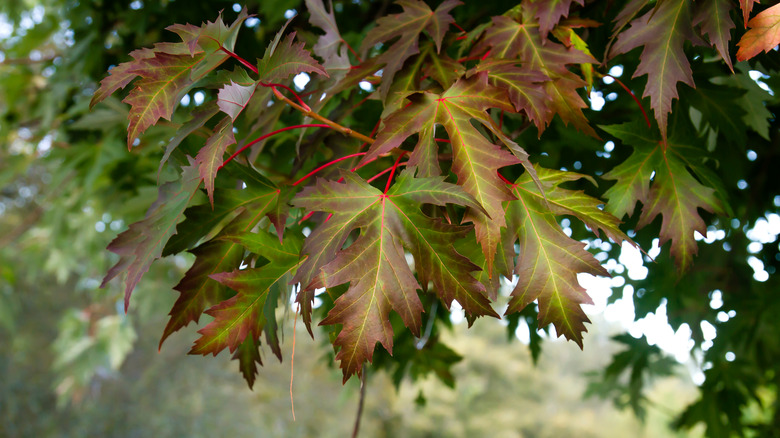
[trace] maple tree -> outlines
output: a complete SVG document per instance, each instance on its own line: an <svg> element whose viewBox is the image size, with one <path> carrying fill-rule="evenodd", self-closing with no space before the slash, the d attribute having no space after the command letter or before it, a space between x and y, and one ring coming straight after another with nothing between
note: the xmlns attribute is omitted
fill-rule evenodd
<svg viewBox="0 0 780 438"><path fill-rule="evenodd" d="M723 261L695 238L743 214L724 178L749 140L770 142L777 138L772 96L761 90L747 71L774 73L780 34L780 7L753 1L524 1L475 15L473 2L399 0L372 23L354 23L338 12L344 4L307 0L301 14L275 29L264 51L241 43L241 30L251 16L245 8L231 21L225 13L201 25L169 24L169 40L132 51L108 71L91 97L92 112L122 112L116 94L129 106L125 144L132 152L154 153L158 190L143 219L130 225L107 246L117 257L101 283L121 277L125 309L132 308L132 293L158 258L189 252L195 260L174 289L179 293L159 343L205 314L213 318L200 329L190 353L206 355L230 351L250 387L256 382L263 344L281 360L278 308L292 305L313 337L315 321L330 335L345 382L380 355L393 354L395 344L417 338L422 348L436 349L431 327L448 323L437 308L461 307L471 325L481 316L507 320L511 329L522 320L587 347L585 305L594 303L579 282L578 275L612 276L588 242L599 239L649 252L654 238L663 250L649 276L665 274L642 304L651 312L666 299L671 313L695 307L690 321L675 314L674 326L706 320L705 312L674 292L683 283L705 293L721 286L705 282L707 269ZM710 432L742 428L738 410L724 419L703 409L701 401L681 416L680 426L705 421ZM610 90L621 110L596 112L586 102L590 92ZM739 395L740 407L762 398L741 388L725 390L704 385L702 393ZM617 158L586 167L581 162L610 140ZM206 97L201 105L182 104L197 92ZM415 359L399 356L395 365L402 369ZM764 374L759 385L773 385L774 375ZM615 65L631 74L620 80ZM425 370L445 375L436 363ZM501 280L515 282L506 294Z"/></svg>

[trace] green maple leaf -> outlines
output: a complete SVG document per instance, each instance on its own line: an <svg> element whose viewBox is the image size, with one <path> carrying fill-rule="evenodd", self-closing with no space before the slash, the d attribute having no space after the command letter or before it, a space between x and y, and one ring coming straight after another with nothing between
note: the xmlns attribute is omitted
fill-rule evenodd
<svg viewBox="0 0 780 438"><path fill-rule="evenodd" d="M182 169L181 179L166 183L159 187L158 199L150 206L144 219L130 225L129 229L118 235L108 246L108 250L119 255L120 259L107 273L102 282L101 288L123 271L127 271L124 304L126 310L129 305L129 299L135 287L154 261L160 257L166 243L171 236L176 233L176 226L180 219L182 214L200 185L200 179L197 174L197 169L192 164Z"/></svg>
<svg viewBox="0 0 780 438"><path fill-rule="evenodd" d="M403 13L383 17L377 20L377 26L368 32L361 46L361 51L365 53L378 43L399 37L384 53L377 58L375 68L383 66L383 79L379 89L381 96L385 100L395 75L403 66L406 60L419 52L419 38L422 31L427 31L437 46L437 52L441 52L441 45L445 32L454 20L448 12L461 3L459 0L445 0L434 10L420 0L397 0L397 4L403 7Z"/></svg>
<svg viewBox="0 0 780 438"><path fill-rule="evenodd" d="M717 50L732 72L734 71L728 48L729 42L731 39L731 30L736 27L730 16L730 11L732 8L732 2L728 0L704 0L706 1L696 3L696 10L694 14L693 21L693 25L701 25L702 33L708 35L710 42Z"/></svg>
<svg viewBox="0 0 780 438"><path fill-rule="evenodd" d="M680 81L694 88L695 86L690 65L683 50L684 43L693 37L689 2L685 0L669 0L658 4L657 7L631 22L631 27L620 34L616 43L611 50L611 55L626 53L641 46L645 47L640 56L640 62L632 77L648 75L648 81L643 94L644 98L650 96L651 105L663 139L667 139L667 121L673 99L678 98L677 85Z"/></svg>
<svg viewBox="0 0 780 438"><path fill-rule="evenodd" d="M160 345L173 333L192 322L197 323L204 310L228 298L225 286L212 279L211 275L236 269L241 263L243 252L241 245L233 241L223 240L225 236L248 232L265 216L273 213L280 201L279 190L271 183L250 168L231 164L226 169L234 176L239 178L247 185L246 189L240 190L221 188L216 192L213 207L208 204L191 207L184 212L186 219L179 224L179 233L170 240L163 254L173 254L188 249L233 215L239 212L225 227L217 232L215 237L200 245L191 251L196 256L195 261L179 283L173 288L181 293L170 312L170 319L165 328L160 341Z"/></svg>
<svg viewBox="0 0 780 438"><path fill-rule="evenodd" d="M280 293L273 288L280 281L285 288L287 275L296 269L302 260L299 256L301 243L299 238L290 236L281 244L276 236L262 230L257 233L245 232L234 235L227 235L222 238L239 244L268 261L263 266L213 274L209 277L238 292L235 296L212 307L205 312L215 319L198 332L202 335L195 342L189 354L215 355L227 347L233 353L249 335L254 339L259 339L273 314L268 308L274 309Z"/></svg>
<svg viewBox="0 0 780 438"><path fill-rule="evenodd" d="M467 79L461 79L442 94L422 93L413 96L411 104L387 118L375 141L362 162L367 162L401 145L404 140L415 133L419 133L419 141L410 157L409 168L423 168L426 175L438 168L437 157L437 146L433 140L436 124L443 125L449 136L453 151L452 171L457 175L459 185L476 199L486 212L470 209L465 219L474 222L478 237L490 267L500 238L500 230L505 224L502 202L514 199L497 174L498 169L521 162L533 173L533 168L528 161L524 151L496 130L485 111L489 108L497 108L509 111L514 110L503 91L488 84L487 74L481 73ZM515 156L489 141L470 123L475 119L496 134L514 152Z"/></svg>
<svg viewBox="0 0 780 438"><path fill-rule="evenodd" d="M193 111L191 119L179 128L174 136L168 143L165 150L158 169L158 179L164 165L168 160L170 156L185 138L201 128L215 115L219 112L219 108L211 102L203 105L201 109Z"/></svg>
<svg viewBox="0 0 780 438"><path fill-rule="evenodd" d="M305 188L293 201L293 205L332 214L331 218L312 232L304 244L302 253L308 256L292 282L301 281L302 290L336 286L349 282L350 286L346 293L336 300L333 308L320 324L341 324L342 328L334 343L339 349L337 359L341 361L345 382L352 374L360 373L364 362L371 361L376 342L381 343L387 351L392 352L393 338L389 317L390 310L399 314L404 323L417 337L420 333L422 306L417 293L422 287L415 278L404 256L404 247L413 254L424 284L430 279L434 284L435 292L448 308L455 298L471 316L489 315L496 316L484 294L484 287L469 274L478 268L456 252L446 237L467 232L467 228L450 226L424 216L418 209L424 203L442 205L454 203L480 209L473 198L457 186L444 182L442 178L412 178L410 171L406 171L385 195L353 174L344 174L345 183L320 181L314 186ZM341 249L347 237L355 228L360 230L360 236L347 248Z"/></svg>
<svg viewBox="0 0 780 438"><path fill-rule="evenodd" d="M508 203L506 208L508 225L504 245L512 246L517 239L521 249L515 269L518 282L511 295L506 315L521 311L536 299L539 306L539 326L554 325L558 334L574 341L582 348L582 333L587 331L583 323L590 322L580 305L593 303L586 291L578 284L577 273L608 276L607 272L592 255L584 249L585 244L568 237L557 223L555 214L589 215L598 201L588 197L581 192L574 192L557 187L559 183L579 178L579 175L568 175L564 172L536 169L543 184L551 185L551 189L543 195L533 180L527 175L521 176L512 187L517 200ZM597 227L618 238L628 240L617 227L617 219L603 214L590 219L592 227ZM551 210L544 205L544 195L549 197L549 202L556 207Z"/></svg>
<svg viewBox="0 0 780 438"><path fill-rule="evenodd" d="M250 389L252 389L258 373L257 364L262 365L262 359L260 355L260 344L258 340L251 336L247 336L244 340L238 347L235 352L232 359L239 361L239 370L247 382Z"/></svg>
<svg viewBox="0 0 780 438"><path fill-rule="evenodd" d="M604 195L608 200L605 209L619 218L633 213L637 202L641 202L643 206L637 227L641 228L650 223L660 214L663 218L660 235L660 245L671 240L671 254L677 263L680 274L688 270L697 251L694 230L706 235L706 226L698 211L699 208L717 214L726 215L725 205L713 187L708 187L697 181L688 169L692 169L700 179L714 185L717 178L712 172L696 171L696 167L704 167L700 157L691 160L692 148L670 142L666 144L639 121L619 125L601 126L604 130L633 147L634 151L628 159L603 176L603 178L617 181Z"/></svg>
<svg viewBox="0 0 780 438"><path fill-rule="evenodd" d="M695 89L684 90L683 96L693 107L702 112L704 118L712 129L722 134L735 145L741 146L747 144L747 127L744 121L746 113L739 103L745 93L742 89L720 85L716 86L703 85Z"/></svg>

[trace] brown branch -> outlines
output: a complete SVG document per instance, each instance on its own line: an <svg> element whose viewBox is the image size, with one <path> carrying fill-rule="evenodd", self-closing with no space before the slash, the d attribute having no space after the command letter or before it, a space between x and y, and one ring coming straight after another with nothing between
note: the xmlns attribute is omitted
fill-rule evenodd
<svg viewBox="0 0 780 438"><path fill-rule="evenodd" d="M360 424L362 416L364 404L366 387L366 375L367 371L365 366L364 366L361 373L360 394L358 409L354 426L351 438L357 438L359 431Z"/></svg>
<svg viewBox="0 0 780 438"><path fill-rule="evenodd" d="M276 88L272 88L273 91L276 97L305 115L306 116L321 122L342 133L358 139L366 143L373 144L374 139L368 137L363 134L341 125L317 113L298 104L281 94Z"/></svg>

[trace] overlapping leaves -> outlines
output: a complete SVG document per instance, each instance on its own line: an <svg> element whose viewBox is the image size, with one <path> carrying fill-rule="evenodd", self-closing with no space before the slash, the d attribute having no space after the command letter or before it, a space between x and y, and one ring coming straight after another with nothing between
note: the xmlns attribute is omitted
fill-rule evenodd
<svg viewBox="0 0 780 438"><path fill-rule="evenodd" d="M485 288L469 275L478 268L455 251L450 241L442 239L443 235L460 236L466 229L436 221L418 211L424 203L443 206L449 202L476 209L480 208L473 198L457 186L444 182L441 177L413 178L407 171L386 194L369 185L353 174L344 174L345 183L321 181L315 186L306 188L293 201L293 205L332 214L331 219L315 229L304 244L302 253L308 257L296 274L294 281L301 281L303 289L330 287L349 282L350 286L346 293L338 298L322 324L342 324L342 329L333 344L340 349L337 355L346 380L350 375L361 372L363 363L371 360L376 342L392 353L393 335L389 320L390 310L399 314L406 325L416 336L420 335L422 307L417 290L422 289L404 257L404 247L410 251L425 273L421 280L433 280L435 292L448 307L454 298L471 316L496 315L484 294ZM354 229L360 229L360 235L346 249L341 248Z"/></svg>

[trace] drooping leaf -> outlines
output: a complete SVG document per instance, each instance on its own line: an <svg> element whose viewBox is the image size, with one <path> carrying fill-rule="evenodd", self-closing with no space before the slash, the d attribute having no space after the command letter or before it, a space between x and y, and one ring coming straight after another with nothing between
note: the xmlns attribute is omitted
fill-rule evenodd
<svg viewBox="0 0 780 438"><path fill-rule="evenodd" d="M165 244L172 235L176 233L176 226L180 219L182 214L200 185L200 179L195 167L192 163L182 170L181 179L166 183L159 187L158 199L151 205L144 219L130 225L129 229L117 236L108 246L108 250L119 255L120 259L107 273L102 282L101 287L105 287L108 282L122 272L126 270L124 308L128 309L130 297L135 287L154 260L160 257Z"/></svg>
<svg viewBox="0 0 780 438"><path fill-rule="evenodd" d="M153 57L155 52L151 49L146 48L135 50L129 54L135 61L122 63L110 69L108 76L101 80L99 89L95 91L90 103L90 109L118 90L124 88L138 76L133 71L136 67L137 62L143 59Z"/></svg>
<svg viewBox="0 0 780 438"><path fill-rule="evenodd" d="M216 305L205 312L215 319L198 332L202 335L193 346L189 354L217 354L227 347L233 353L249 335L255 340L260 337L267 322L265 307L271 305L275 307L275 303L268 300L272 287L300 264L300 239L290 236L281 244L275 236L262 230L257 233L245 233L224 237L245 247L250 251L260 255L269 262L261 267L211 274L211 278L229 287L237 292L235 296Z"/></svg>
<svg viewBox="0 0 780 438"><path fill-rule="evenodd" d="M701 2L696 2L696 10L693 19L693 25L701 25L702 29L702 33L708 36L711 44L715 47L732 72L734 71L729 53L728 46L731 39L731 30L735 28L735 25L729 14L733 4L728 0L706 0Z"/></svg>
<svg viewBox="0 0 780 438"><path fill-rule="evenodd" d="M363 158L364 163L399 146L405 139L415 133L419 133L421 141L411 154L410 163L431 161L420 158L421 153L430 156L433 143L423 143L422 138L433 136L437 124L443 125L449 136L453 150L452 170L458 177L458 184L476 199L487 214L477 210L470 210L465 218L475 223L477 236L490 266L500 237L500 228L505 226L502 202L512 199L512 195L499 178L497 172L500 168L522 162L527 168L531 167L527 160L527 155L514 156L487 140L470 122L475 119L492 130L492 122L485 112L489 108L497 108L509 111L513 110L503 91L488 84L487 74L481 73L467 79L461 79L442 94L422 93L408 106L388 117L369 151ZM516 155L525 153L518 146Z"/></svg>
<svg viewBox="0 0 780 438"><path fill-rule="evenodd" d="M753 7L755 3L759 2L761 0L739 0L740 7L742 11L743 15L743 21L746 29L747 28L751 12Z"/></svg>
<svg viewBox="0 0 780 438"><path fill-rule="evenodd" d="M237 216L211 239L191 251L196 257L195 261L179 283L173 288L181 293L170 312L170 319L164 330L160 344L171 334L192 322L197 322L206 308L213 306L226 299L226 287L209 276L237 269L242 260L243 250L238 243L221 238L247 232L253 229L264 216L270 213L279 199L277 188L253 171L243 166L234 165L224 168L241 177L248 188L241 190L221 188L215 194L214 208L207 204L189 208L185 212L186 219L179 225L179 233L171 239L163 254L179 252L188 249L215 227L237 212ZM180 235L185 236L177 241L173 241Z"/></svg>
<svg viewBox="0 0 780 438"><path fill-rule="evenodd" d="M383 79L379 89L381 96L385 100L395 75L403 66L404 62L410 57L419 53L419 35L426 30L432 38L437 48L437 52L441 51L442 40L447 29L455 21L448 12L461 3L459 0L445 0L434 10L420 0L398 0L396 3L405 9L402 13L383 17L377 20L377 26L368 32L361 46L361 52L366 52L377 43L386 42L394 38L399 37L377 60L378 64L384 64L383 73Z"/></svg>
<svg viewBox="0 0 780 438"><path fill-rule="evenodd" d="M747 22L748 31L742 37L738 43L739 49L736 55L738 61L744 61L752 58L762 52L768 52L780 44L780 4L776 4L761 12Z"/></svg>
<svg viewBox="0 0 780 438"><path fill-rule="evenodd" d="M455 252L450 243L442 243L437 235L443 228L419 212L421 203L442 204L452 202L479 209L473 198L452 184L444 183L441 178L414 179L407 173L385 194L370 186L353 174L344 174L345 183L319 181L316 186L304 189L293 201L293 205L332 214L330 219L312 232L304 244L303 253L308 257L293 281L312 279L310 283L302 288L332 287L349 282L350 286L347 292L336 300L335 305L322 324L343 324L334 345L340 348L336 358L341 361L345 380L353 374L361 372L363 363L371 360L377 341L392 353L393 336L388 317L391 309L399 314L407 327L417 336L420 332L422 307L416 291L421 288L403 256L405 247L421 262L431 267L433 272L428 273L436 288L436 293L448 307L454 297L471 315L495 315L484 295L484 288L468 274L477 268ZM347 236L357 227L361 235L345 249L341 248Z"/></svg>
<svg viewBox="0 0 780 438"><path fill-rule="evenodd" d="M608 276L607 272L592 255L584 249L585 245L568 237L558 224L553 213L544 207L542 195L530 177L523 175L515 183L513 190L517 200L508 203L506 209L508 222L505 245L513 245L517 239L521 249L515 269L519 281L511 294L511 298L505 314L519 312L535 300L539 306L539 327L553 323L557 333L576 342L582 349L582 334L587 331L583 323L590 322L582 309L582 304L594 304L584 289L580 286L576 275L580 273ZM565 205L567 201L559 197L558 202ZM554 178L561 175L550 174Z"/></svg>
<svg viewBox="0 0 780 438"><path fill-rule="evenodd" d="M688 169L693 163L685 157L687 148L670 143L666 144L645 126L638 122L632 122L620 125L601 126L603 129L634 148L633 155L602 177L617 181L604 195L608 200L605 209L619 218L632 213L638 200L643 206L637 227L641 228L652 222L659 214L663 217L660 236L660 246L671 239L671 253L682 274L689 269L698 250L694 236L694 230L706 235L706 226L698 211L699 208L716 214L725 214L724 206L714 188L706 186L697 181Z"/></svg>
<svg viewBox="0 0 780 438"><path fill-rule="evenodd" d="M640 57L640 62L632 77L647 75L648 81L642 96L650 97L651 105L663 139L667 139L667 121L673 99L678 98L677 85L680 81L691 87L695 87L689 62L683 50L684 43L693 37L690 13L690 3L686 0L670 0L659 3L657 7L631 22L631 27L620 34L616 43L612 48L612 55L626 53L640 46L644 47Z"/></svg>
<svg viewBox="0 0 780 438"><path fill-rule="evenodd" d="M251 336L247 336L244 340L238 347L232 358L233 360L237 360L239 363L239 370L247 382L250 389L252 389L258 373L257 366L258 364L262 366L262 361L259 350L260 346L259 341Z"/></svg>
<svg viewBox="0 0 780 438"><path fill-rule="evenodd" d="M224 154L228 146L236 143L233 133L233 125L230 118L226 117L215 127L214 134L208 138L204 146L201 148L196 157L199 173L202 179L210 201L213 207L214 201L214 180L218 171L222 165Z"/></svg>

